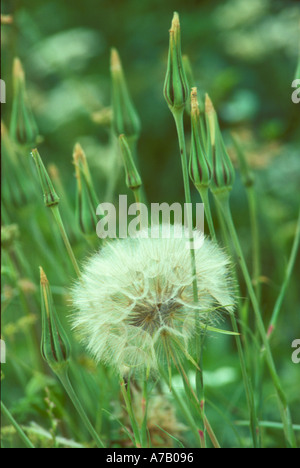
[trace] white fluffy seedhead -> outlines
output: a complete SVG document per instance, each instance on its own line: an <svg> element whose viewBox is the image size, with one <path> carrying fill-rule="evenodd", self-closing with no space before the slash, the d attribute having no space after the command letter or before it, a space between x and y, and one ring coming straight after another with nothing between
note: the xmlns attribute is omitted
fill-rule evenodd
<svg viewBox="0 0 300 468"><path fill-rule="evenodd" d="M168 239L158 235L147 237L142 230L136 237L112 241L87 261L81 278L72 289L73 304L76 310L72 318L74 328L79 332L85 344L96 360L115 367L122 374L129 372L138 373L155 370L159 361L170 358L174 350L186 355L191 339L195 333L197 320L202 325L214 323L221 308L231 310L234 302L229 259L217 245L203 237L201 233L194 231L194 239L201 248L195 249L196 273L198 292L198 303L193 302L193 280L190 251L187 247L186 231L181 237L178 232L183 232L182 226L176 226L171 229L171 234Z"/></svg>

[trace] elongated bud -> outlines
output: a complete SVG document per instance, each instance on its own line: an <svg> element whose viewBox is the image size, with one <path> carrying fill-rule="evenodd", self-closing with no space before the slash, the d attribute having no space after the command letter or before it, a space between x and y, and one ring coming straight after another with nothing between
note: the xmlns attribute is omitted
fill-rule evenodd
<svg viewBox="0 0 300 468"><path fill-rule="evenodd" d="M212 177L210 185L211 192L216 192L226 190L231 190L235 178L235 174L233 166L226 149L219 125L218 118L212 103L208 95L206 93L205 100L205 113L208 138L207 149L207 155L212 171Z"/></svg>
<svg viewBox="0 0 300 468"><path fill-rule="evenodd" d="M197 189L201 189L203 187L208 187L211 179L211 170L207 159L205 145L206 147L206 138L200 120L202 117L200 114L197 96L197 88L193 87L191 94L191 127L192 131L191 138L190 171L190 177Z"/></svg>
<svg viewBox="0 0 300 468"><path fill-rule="evenodd" d="M116 49L112 47L111 54L111 61L110 63L112 86L113 128L117 137L121 134L126 134L127 138L137 139L140 133L140 121L131 99L128 89L119 55Z"/></svg>
<svg viewBox="0 0 300 468"><path fill-rule="evenodd" d="M80 144L76 143L73 153L73 159L75 167L75 174L77 182L77 216L80 229L84 235L95 234L97 222L96 213L96 209L98 205L94 191L93 185L85 154Z"/></svg>
<svg viewBox="0 0 300 468"><path fill-rule="evenodd" d="M132 190L138 189L142 184L141 178L139 174L133 159L131 151L127 140L125 135L119 135L119 142L124 164L126 176L126 186Z"/></svg>
<svg viewBox="0 0 300 468"><path fill-rule="evenodd" d="M55 373L61 370L67 365L70 354L70 344L66 334L60 322L55 309L49 283L47 278L42 268L40 266L40 279L41 301L42 325L41 353L44 359Z"/></svg>
<svg viewBox="0 0 300 468"><path fill-rule="evenodd" d="M12 139L22 145L30 146L31 147L37 144L38 140L38 129L31 110L27 97L24 71L21 63L19 59L15 57L13 64L13 100L10 127L10 135Z"/></svg>
<svg viewBox="0 0 300 468"><path fill-rule="evenodd" d="M37 149L33 149L31 154L32 154L38 173L43 193L45 206L50 207L57 205L59 202L59 198L54 188L51 180L41 158Z"/></svg>
<svg viewBox="0 0 300 468"><path fill-rule="evenodd" d="M188 84L182 61L181 49L180 26L178 13L175 12L173 16L170 32L167 70L164 85L164 96L171 111L183 109L188 99Z"/></svg>

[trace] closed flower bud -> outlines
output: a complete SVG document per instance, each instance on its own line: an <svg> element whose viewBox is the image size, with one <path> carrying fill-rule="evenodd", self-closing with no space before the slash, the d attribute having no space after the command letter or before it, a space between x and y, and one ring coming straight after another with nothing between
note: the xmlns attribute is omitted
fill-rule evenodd
<svg viewBox="0 0 300 468"><path fill-rule="evenodd" d="M38 173L43 193L45 206L49 207L53 207L59 203L59 198L54 188L51 180L41 158L37 149L33 149L32 154Z"/></svg>
<svg viewBox="0 0 300 468"><path fill-rule="evenodd" d="M69 341L57 315L54 305L49 283L47 278L42 268L40 266L40 277L41 299L42 325L42 329L41 352L43 357L55 373L61 370L67 365L70 354L70 346Z"/></svg>
<svg viewBox="0 0 300 468"><path fill-rule="evenodd" d="M111 49L111 63L112 95L113 119L113 128L117 136L121 134L126 134L127 138L137 139L140 133L140 121L131 99L127 86L122 66L119 55L116 49Z"/></svg>
<svg viewBox="0 0 300 468"><path fill-rule="evenodd" d="M206 93L205 102L205 112L208 137L207 148L208 158L211 165L212 173L210 188L213 192L218 192L226 190L231 190L235 178L235 174L233 166L226 149L219 125L218 118L212 103L208 95Z"/></svg>
<svg viewBox="0 0 300 468"><path fill-rule="evenodd" d="M167 69L164 86L164 96L171 111L174 111L183 109L188 99L188 84L182 60L181 49L180 26L178 13L175 12L173 18L170 31L168 61Z"/></svg>
<svg viewBox="0 0 300 468"><path fill-rule="evenodd" d="M206 147L206 137L204 133L203 128L201 125L201 118L197 96L197 88L193 87L191 94L191 127L192 131L191 138L190 170L190 176L196 188L200 189L203 187L208 187L211 179L211 170L207 159L205 145Z"/></svg>
<svg viewBox="0 0 300 468"><path fill-rule="evenodd" d="M134 162L130 148L125 135L120 135L119 140L122 155L125 169L126 177L126 184L129 189L134 190L139 188L142 184L141 178Z"/></svg>
<svg viewBox="0 0 300 468"><path fill-rule="evenodd" d="M13 140L22 145L30 146L31 147L37 144L38 136L38 129L28 102L25 83L25 74L19 59L15 57L13 65L13 97L12 112L10 126L10 135Z"/></svg>
<svg viewBox="0 0 300 468"><path fill-rule="evenodd" d="M89 170L85 154L79 143L74 146L73 159L75 167L75 172L77 183L77 216L80 230L86 235L95 234L97 221L96 214L96 209L98 205L94 191L92 181Z"/></svg>

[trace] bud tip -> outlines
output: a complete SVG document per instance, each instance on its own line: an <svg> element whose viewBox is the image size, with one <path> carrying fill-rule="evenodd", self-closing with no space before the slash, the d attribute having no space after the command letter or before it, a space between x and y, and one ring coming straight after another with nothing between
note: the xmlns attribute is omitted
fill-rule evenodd
<svg viewBox="0 0 300 468"><path fill-rule="evenodd" d="M49 283L45 273L42 267L41 266L39 267L40 273L40 284L43 286L47 285Z"/></svg>
<svg viewBox="0 0 300 468"><path fill-rule="evenodd" d="M73 153L73 159L75 164L76 164L81 161L82 162L84 162L86 159L86 157L82 147L80 144L81 143L77 143L79 142L75 143Z"/></svg>
<svg viewBox="0 0 300 468"><path fill-rule="evenodd" d="M25 77L24 69L23 68L20 59L17 57L15 57L13 63L13 76L17 79L24 81Z"/></svg>
<svg viewBox="0 0 300 468"><path fill-rule="evenodd" d="M112 48L111 51L110 63L111 67L111 71L118 71L122 69L120 58L118 52L116 48Z"/></svg>
<svg viewBox="0 0 300 468"><path fill-rule="evenodd" d="M179 16L177 12L174 12L172 21L171 26L170 32L173 32L180 28Z"/></svg>
<svg viewBox="0 0 300 468"><path fill-rule="evenodd" d="M213 112L214 111L214 107L212 102L208 94L206 92L205 97L205 112L208 113L208 114Z"/></svg>

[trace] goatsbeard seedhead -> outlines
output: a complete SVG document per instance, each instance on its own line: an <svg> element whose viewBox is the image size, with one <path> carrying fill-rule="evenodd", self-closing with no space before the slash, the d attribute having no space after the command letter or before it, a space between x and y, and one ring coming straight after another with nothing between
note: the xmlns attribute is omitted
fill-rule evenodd
<svg viewBox="0 0 300 468"><path fill-rule="evenodd" d="M83 341L96 360L108 365L113 365L122 376L129 371L134 374L156 370L159 363L172 360L173 353L178 352L186 355L199 324L202 328L215 322L220 313L220 309L231 311L233 307L233 287L230 272L230 262L226 254L215 243L203 237L202 233L194 231L194 240L198 248L194 250L195 254L198 300L196 304L193 297L193 278L190 252L187 246L187 234L179 224L171 227L169 238L164 238L160 235L161 229L151 230L151 237L146 237L149 231L140 231L136 237L111 241L89 259L84 266L80 280L73 286L72 293L73 306L77 309L72 317L73 326L79 333Z"/></svg>

